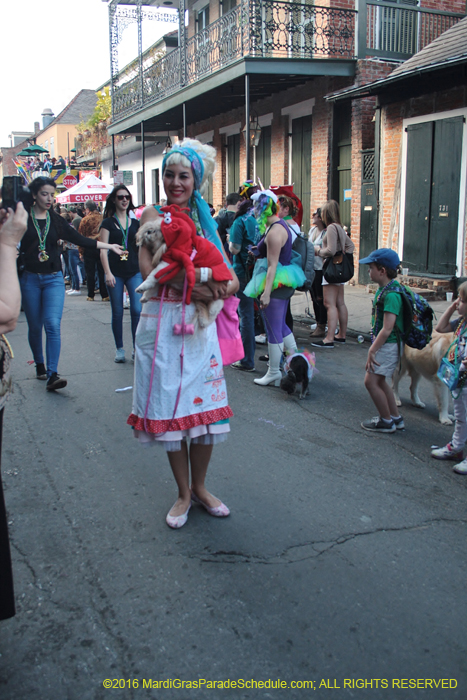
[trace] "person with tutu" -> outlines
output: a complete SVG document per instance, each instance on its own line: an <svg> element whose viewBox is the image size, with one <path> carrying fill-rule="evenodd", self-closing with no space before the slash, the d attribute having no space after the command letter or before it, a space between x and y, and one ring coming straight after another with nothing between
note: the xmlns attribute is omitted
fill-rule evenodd
<svg viewBox="0 0 467 700"><path fill-rule="evenodd" d="M196 283L190 304L183 303L186 296L185 271L181 271L165 285L163 276L151 298L144 304L135 338L135 368L132 412L128 419L140 443L160 444L165 447L178 489L178 498L166 517L167 524L174 529L185 525L193 501L201 506L212 516L224 517L230 514L228 507L206 489L205 480L214 445L226 440L229 430L229 419L233 414L228 402L221 352L215 322L202 329L195 321L196 309L193 300L227 299L238 290L238 281L228 261L207 203L202 199L201 192L215 168L216 149L192 139L185 139L166 154L162 163L163 182L168 204L187 209L200 235L215 245L222 253L234 279L228 282L215 282L210 267L196 268ZM139 249L140 269L144 280L152 270L152 255L144 244ZM146 207L140 221L142 226L160 215L157 207Z"/></svg>
<svg viewBox="0 0 467 700"><path fill-rule="evenodd" d="M259 297L260 305L264 317L269 351L269 367L265 376L254 380L256 384L264 386L274 383L278 387L282 377L280 366L283 352L291 355L297 351L296 341L292 332L285 322L288 302L297 287L301 286L305 280L305 275L301 267L293 262L292 235L288 225L277 215L278 207L278 197L270 190L263 190L251 196L255 204L255 214L262 237L256 246L257 260L252 278L245 290L245 296Z"/></svg>

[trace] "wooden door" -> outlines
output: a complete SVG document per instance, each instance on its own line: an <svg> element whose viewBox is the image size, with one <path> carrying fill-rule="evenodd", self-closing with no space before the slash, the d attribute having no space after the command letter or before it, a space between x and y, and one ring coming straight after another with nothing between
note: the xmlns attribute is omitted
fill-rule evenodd
<svg viewBox="0 0 467 700"><path fill-rule="evenodd" d="M256 163L256 178L259 178L266 189L272 184L271 181L271 126L267 126L261 128L261 137L258 145L255 149Z"/></svg>
<svg viewBox="0 0 467 700"><path fill-rule="evenodd" d="M463 124L463 117L455 117L409 126L407 130L407 163L403 263L413 272L447 275L455 274L456 270L461 159Z"/></svg>
<svg viewBox="0 0 467 700"><path fill-rule="evenodd" d="M430 272L437 274L450 274L456 274L457 243L460 184L461 152L463 125L463 116L435 122L435 133L432 174L430 220L430 231L428 251L428 268Z"/></svg>
<svg viewBox="0 0 467 700"><path fill-rule="evenodd" d="M428 268L428 246L431 191L431 175L434 122L425 122L407 127L407 147L406 190L404 236L403 265L413 272L426 272Z"/></svg>
<svg viewBox="0 0 467 700"><path fill-rule="evenodd" d="M240 170L240 134L236 134L227 137L227 175L228 191L226 194L237 192L241 183Z"/></svg>
<svg viewBox="0 0 467 700"><path fill-rule="evenodd" d="M312 116L310 115L292 120L292 181L294 185L294 192L301 200L303 207L303 213L302 230L307 233L310 227L311 187L311 162L312 140Z"/></svg>

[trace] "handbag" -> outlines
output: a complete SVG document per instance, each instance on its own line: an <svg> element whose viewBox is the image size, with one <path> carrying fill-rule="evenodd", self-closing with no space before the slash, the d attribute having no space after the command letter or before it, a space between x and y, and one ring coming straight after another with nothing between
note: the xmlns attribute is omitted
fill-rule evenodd
<svg viewBox="0 0 467 700"><path fill-rule="evenodd" d="M336 284L348 282L354 275L354 266L353 253L345 253L345 241L340 240L340 231L337 227L341 247L341 251L337 251L335 255L326 259L323 264L323 275L325 280L330 284ZM342 233L346 236L345 232Z"/></svg>
<svg viewBox="0 0 467 700"><path fill-rule="evenodd" d="M451 391L457 387L459 380L459 370L460 364L454 364L449 361L445 356L441 360L437 373L438 378L447 386L450 391Z"/></svg>
<svg viewBox="0 0 467 700"><path fill-rule="evenodd" d="M445 355L441 360L437 373L437 377L448 387L452 394L453 398L458 398L466 379L466 373L460 371L461 361L458 357L459 345L459 338L463 335L464 325L462 322L459 326L454 340L449 347ZM452 347L455 346L455 351L453 361L448 360ZM457 388L459 392L453 393Z"/></svg>
<svg viewBox="0 0 467 700"><path fill-rule="evenodd" d="M231 296L224 300L224 305L216 319L217 332L222 358L223 365L229 365L244 358L245 354L239 327L239 319L237 309L240 301L236 296Z"/></svg>

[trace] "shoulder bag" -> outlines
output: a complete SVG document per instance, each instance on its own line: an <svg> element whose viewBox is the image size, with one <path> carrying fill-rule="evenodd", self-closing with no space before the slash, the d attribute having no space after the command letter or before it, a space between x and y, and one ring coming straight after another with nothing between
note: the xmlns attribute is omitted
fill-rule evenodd
<svg viewBox="0 0 467 700"><path fill-rule="evenodd" d="M354 275L354 266L353 253L345 253L345 240L346 234L340 226L336 226L341 250L337 251L335 255L326 259L323 264L323 275L325 280L330 284L338 284L348 282ZM345 237L341 239L341 230Z"/></svg>
<svg viewBox="0 0 467 700"><path fill-rule="evenodd" d="M217 316L216 321L217 332L222 358L223 365L229 365L244 358L245 354L239 327L239 319L237 311L240 300L235 296L231 296L224 300L224 306Z"/></svg>

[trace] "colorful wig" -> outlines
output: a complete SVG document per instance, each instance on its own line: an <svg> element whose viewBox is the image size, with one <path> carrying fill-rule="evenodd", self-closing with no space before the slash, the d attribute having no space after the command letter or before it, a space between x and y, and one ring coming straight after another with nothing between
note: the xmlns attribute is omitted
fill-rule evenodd
<svg viewBox="0 0 467 700"><path fill-rule="evenodd" d="M256 193L251 196L251 198L254 202L254 215L257 220L260 233L264 236L267 224L267 219L277 213L276 205L278 200L277 196L270 190L265 190Z"/></svg>

